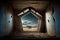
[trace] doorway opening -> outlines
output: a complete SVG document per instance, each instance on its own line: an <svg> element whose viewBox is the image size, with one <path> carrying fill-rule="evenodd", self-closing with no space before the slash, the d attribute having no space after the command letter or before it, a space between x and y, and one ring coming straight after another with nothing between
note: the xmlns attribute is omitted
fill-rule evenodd
<svg viewBox="0 0 60 40"><path fill-rule="evenodd" d="M41 22L41 20L42 16L37 12L33 9L32 8L28 8L26 9L17 15L20 16L22 28L23 32L40 32Z"/></svg>
<svg viewBox="0 0 60 40"><path fill-rule="evenodd" d="M38 18L33 15L34 14L29 13L21 17L22 24L23 30L24 31L31 32L34 31L32 32L37 32L38 30Z"/></svg>

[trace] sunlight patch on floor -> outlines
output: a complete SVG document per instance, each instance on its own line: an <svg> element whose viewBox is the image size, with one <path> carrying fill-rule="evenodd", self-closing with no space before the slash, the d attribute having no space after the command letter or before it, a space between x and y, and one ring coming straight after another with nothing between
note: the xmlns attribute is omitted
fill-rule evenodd
<svg viewBox="0 0 60 40"><path fill-rule="evenodd" d="M33 28L23 28L23 31L38 31L37 28L37 27Z"/></svg>

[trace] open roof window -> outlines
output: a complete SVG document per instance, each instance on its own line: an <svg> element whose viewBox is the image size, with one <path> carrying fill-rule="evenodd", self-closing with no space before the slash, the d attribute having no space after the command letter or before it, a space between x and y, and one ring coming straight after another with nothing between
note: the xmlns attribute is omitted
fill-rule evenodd
<svg viewBox="0 0 60 40"><path fill-rule="evenodd" d="M21 20L21 25L23 26L21 26L23 30L24 31L35 31L39 32L41 24L41 21L42 15L39 14L35 9L30 7L31 8L26 8L19 13L18 16L20 16ZM28 30L26 30L27 27ZM30 30L30 28L31 28L31 29ZM34 29L35 29L36 30L34 30Z"/></svg>
<svg viewBox="0 0 60 40"><path fill-rule="evenodd" d="M41 17L43 17L41 15L32 8L28 8L18 14L18 16L20 16L28 12L31 12Z"/></svg>
<svg viewBox="0 0 60 40"><path fill-rule="evenodd" d="M23 31L25 32L29 31L28 32L32 31L31 32L33 31L36 32L38 31L38 17L32 13L29 12L27 13L21 17L22 27L23 27Z"/></svg>

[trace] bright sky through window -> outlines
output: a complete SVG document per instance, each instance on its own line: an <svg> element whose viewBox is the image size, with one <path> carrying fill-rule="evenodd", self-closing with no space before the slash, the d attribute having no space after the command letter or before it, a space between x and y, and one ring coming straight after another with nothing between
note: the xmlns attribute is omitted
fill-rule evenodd
<svg viewBox="0 0 60 40"><path fill-rule="evenodd" d="M38 18L37 18L32 14L30 13L26 15L21 18L23 27L32 26L37 26L38 24Z"/></svg>

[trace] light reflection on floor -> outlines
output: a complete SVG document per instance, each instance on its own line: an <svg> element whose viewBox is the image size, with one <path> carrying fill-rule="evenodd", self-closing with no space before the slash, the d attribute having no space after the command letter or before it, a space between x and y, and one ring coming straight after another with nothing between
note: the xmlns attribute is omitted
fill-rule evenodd
<svg viewBox="0 0 60 40"><path fill-rule="evenodd" d="M31 31L38 31L37 28L38 27L30 28L26 28L28 27L24 28L23 27L23 31L28 31L26 32Z"/></svg>

